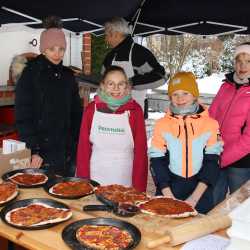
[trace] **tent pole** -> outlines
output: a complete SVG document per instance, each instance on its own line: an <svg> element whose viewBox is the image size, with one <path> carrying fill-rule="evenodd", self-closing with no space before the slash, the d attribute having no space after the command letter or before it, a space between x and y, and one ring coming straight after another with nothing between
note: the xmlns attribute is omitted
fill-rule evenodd
<svg viewBox="0 0 250 250"><path fill-rule="evenodd" d="M147 0L142 0L142 1L139 8L136 12L131 21L133 22L134 21L134 22L131 35L133 36L135 28L139 18L141 11L143 6L146 1ZM133 20L135 19L135 21Z"/></svg>

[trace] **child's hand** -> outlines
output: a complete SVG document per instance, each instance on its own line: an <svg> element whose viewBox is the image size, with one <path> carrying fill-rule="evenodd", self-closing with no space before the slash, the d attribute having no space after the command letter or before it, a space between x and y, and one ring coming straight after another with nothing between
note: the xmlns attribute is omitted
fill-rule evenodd
<svg viewBox="0 0 250 250"><path fill-rule="evenodd" d="M167 188L162 189L162 194L166 197L175 199L175 198L170 188L169 187L165 187Z"/></svg>
<svg viewBox="0 0 250 250"><path fill-rule="evenodd" d="M40 168L42 164L43 160L38 154L34 154L33 156L32 154L31 160L30 167L35 168Z"/></svg>

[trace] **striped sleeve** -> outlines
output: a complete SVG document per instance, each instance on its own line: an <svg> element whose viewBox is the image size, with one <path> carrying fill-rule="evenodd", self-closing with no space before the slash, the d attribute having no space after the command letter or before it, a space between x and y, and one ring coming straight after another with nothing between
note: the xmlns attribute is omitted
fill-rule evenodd
<svg viewBox="0 0 250 250"><path fill-rule="evenodd" d="M218 123L214 119L210 119L209 122L209 123L211 134L208 140L206 145L205 152L207 154L213 154L220 155L223 150L223 142L219 140L218 141L219 133L219 127Z"/></svg>

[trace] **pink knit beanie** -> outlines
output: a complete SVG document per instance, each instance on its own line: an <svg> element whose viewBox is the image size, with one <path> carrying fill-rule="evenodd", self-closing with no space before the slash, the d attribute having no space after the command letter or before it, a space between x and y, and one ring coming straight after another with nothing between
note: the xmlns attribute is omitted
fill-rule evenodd
<svg viewBox="0 0 250 250"><path fill-rule="evenodd" d="M40 52L44 54L45 50L54 46L59 46L65 49L66 49L66 41L64 32L60 29L56 28L50 28L43 31L40 36Z"/></svg>
<svg viewBox="0 0 250 250"><path fill-rule="evenodd" d="M236 58L239 54L244 53L250 54L250 44L243 44L239 45L238 47L236 47L234 55L234 58Z"/></svg>

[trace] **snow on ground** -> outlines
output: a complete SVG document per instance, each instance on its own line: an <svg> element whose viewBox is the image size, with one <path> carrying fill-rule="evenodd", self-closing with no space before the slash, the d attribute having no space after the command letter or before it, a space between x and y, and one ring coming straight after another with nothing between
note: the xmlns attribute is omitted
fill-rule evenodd
<svg viewBox="0 0 250 250"><path fill-rule="evenodd" d="M197 80L199 88L200 93L207 94L213 94L215 95L218 91L222 83L222 80L225 79L224 74L222 73L220 74L212 74L211 76L203 78L204 79L199 79Z"/></svg>

